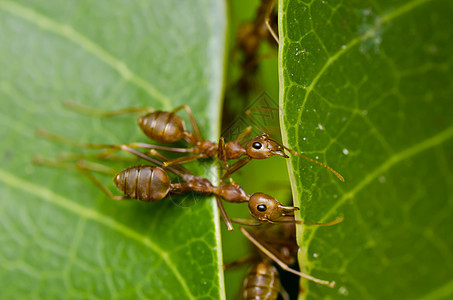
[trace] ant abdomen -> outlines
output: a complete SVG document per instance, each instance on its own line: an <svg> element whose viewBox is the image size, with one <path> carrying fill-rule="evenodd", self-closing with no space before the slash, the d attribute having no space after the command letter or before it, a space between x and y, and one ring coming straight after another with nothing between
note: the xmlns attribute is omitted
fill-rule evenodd
<svg viewBox="0 0 453 300"><path fill-rule="evenodd" d="M155 111L156 112L149 113L138 118L137 122L142 131L150 138L159 142L164 143L171 143L176 142L184 138L185 131L185 124L182 118L173 112Z"/></svg>
<svg viewBox="0 0 453 300"><path fill-rule="evenodd" d="M170 179L166 171L159 167L149 166L134 166L126 169L117 174L114 179L114 182L118 188L126 197L140 200L148 202L151 201L157 201L163 199L168 193L171 187Z"/></svg>
<svg viewBox="0 0 453 300"><path fill-rule="evenodd" d="M254 265L249 272L244 281L243 290L243 299L260 299L273 300L277 299L280 293L281 289L281 285L278 272L276 268L272 265L265 262L261 262Z"/></svg>

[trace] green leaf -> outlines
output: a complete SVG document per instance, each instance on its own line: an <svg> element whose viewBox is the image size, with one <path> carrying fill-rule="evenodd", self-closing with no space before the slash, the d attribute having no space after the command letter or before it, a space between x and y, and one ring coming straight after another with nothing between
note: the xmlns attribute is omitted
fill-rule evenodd
<svg viewBox="0 0 453 300"><path fill-rule="evenodd" d="M332 227L307 226L299 228L300 264L305 271L319 278L337 281L337 286L333 289L304 281L302 299L450 299L453 293L453 236L450 232L453 227L452 168L453 138L453 72L451 55L453 51L452 3L445 1L357 1L349 2L280 0L280 76L284 141L290 147L331 166L345 177L344 184L325 169L298 158L292 158L290 166L295 201L301 208L300 217L306 221L325 222L344 216L344 222Z"/></svg>
<svg viewBox="0 0 453 300"><path fill-rule="evenodd" d="M113 202L81 174L71 170L41 167L31 164L35 154L55 159L62 152L81 152L77 148L47 141L35 135L36 128L42 128L79 141L101 143L120 143L149 140L139 131L134 115L106 118L79 114L64 108L62 102L69 99L93 107L107 110L141 106L170 110L182 104L190 104L204 137L211 140L218 139L220 102L222 95L226 22L224 2L211 0L205 1L15 1L0 0L0 99L2 108L0 133L2 162L0 169L0 227L2 246L0 252L1 299L62 299L67 298L90 299L219 299L224 297L218 214L213 199L189 195L185 198L167 199L154 203L142 203L138 201ZM206 163L197 169L212 179L216 177L212 164ZM100 180L118 194L109 177L98 176Z"/></svg>

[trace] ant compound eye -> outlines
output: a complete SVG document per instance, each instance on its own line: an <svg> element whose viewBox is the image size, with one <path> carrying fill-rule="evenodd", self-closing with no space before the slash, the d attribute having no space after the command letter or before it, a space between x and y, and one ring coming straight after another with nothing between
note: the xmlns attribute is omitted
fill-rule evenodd
<svg viewBox="0 0 453 300"><path fill-rule="evenodd" d="M265 212L267 209L266 205L262 204L261 204L257 206L257 210L261 212Z"/></svg>
<svg viewBox="0 0 453 300"><path fill-rule="evenodd" d="M262 144L258 142L254 142L252 146L253 148L258 150L262 148Z"/></svg>

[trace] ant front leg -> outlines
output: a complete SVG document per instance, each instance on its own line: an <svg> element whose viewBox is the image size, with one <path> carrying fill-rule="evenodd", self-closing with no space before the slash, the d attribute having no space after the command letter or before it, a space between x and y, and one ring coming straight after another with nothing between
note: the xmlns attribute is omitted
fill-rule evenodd
<svg viewBox="0 0 453 300"><path fill-rule="evenodd" d="M127 108L109 111L105 110L98 109L86 106L70 101L64 102L65 107L71 110L81 113L85 114L98 116L103 117L112 117L125 114L142 113L146 113L144 112L150 113L155 111L155 109L150 107L143 107Z"/></svg>

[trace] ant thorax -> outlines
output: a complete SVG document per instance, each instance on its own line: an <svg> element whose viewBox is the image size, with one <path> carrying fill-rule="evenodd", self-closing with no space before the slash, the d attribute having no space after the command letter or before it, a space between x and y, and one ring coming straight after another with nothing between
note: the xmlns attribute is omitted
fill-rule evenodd
<svg viewBox="0 0 453 300"><path fill-rule="evenodd" d="M230 141L225 144L225 149L226 157L228 157L228 159L237 159L244 155L246 155L246 151L239 143L234 141Z"/></svg>

